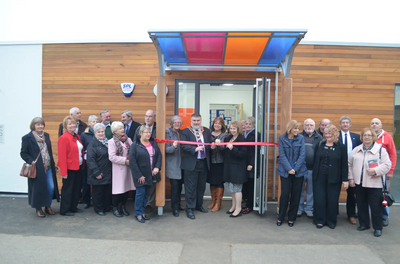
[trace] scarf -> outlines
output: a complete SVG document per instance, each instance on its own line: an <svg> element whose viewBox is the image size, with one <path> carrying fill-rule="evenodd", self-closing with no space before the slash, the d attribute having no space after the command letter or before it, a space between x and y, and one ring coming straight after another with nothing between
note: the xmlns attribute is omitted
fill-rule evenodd
<svg viewBox="0 0 400 264"><path fill-rule="evenodd" d="M48 154L47 145L45 141L45 136L43 131L42 134L38 134L37 132L33 131L32 130L32 134L34 135L35 140L39 143L40 149L41 154L43 163L45 170L45 174L47 171L47 166L49 161L48 158Z"/></svg>
<svg viewBox="0 0 400 264"><path fill-rule="evenodd" d="M117 148L117 156L122 156L123 154L123 148L122 144L126 144L125 145L127 149L127 153L129 153L129 150L130 146L128 142L127 137L128 136L124 135L120 137L118 135L114 134L113 137L115 144Z"/></svg>
<svg viewBox="0 0 400 264"><path fill-rule="evenodd" d="M93 134L94 135L95 134L93 128L92 129L89 125L89 132Z"/></svg>
<svg viewBox="0 0 400 264"><path fill-rule="evenodd" d="M96 139L102 143L107 149L108 147L108 140L105 136L103 140L102 138L102 140L96 137Z"/></svg>

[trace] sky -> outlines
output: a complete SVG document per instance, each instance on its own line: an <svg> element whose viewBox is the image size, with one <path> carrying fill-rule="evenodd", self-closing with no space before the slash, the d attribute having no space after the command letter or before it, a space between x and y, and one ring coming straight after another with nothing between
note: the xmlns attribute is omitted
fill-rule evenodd
<svg viewBox="0 0 400 264"><path fill-rule="evenodd" d="M198 1L124 0L105 1L101 0L72 0L68 1L56 0L0 0L0 44L37 43L104 42L150 42L148 31L153 29L195 29L306 29L308 32L302 43L334 42L353 43L380 43L392 46L400 46L400 21L398 13L400 2L396 0L375 1L341 0L336 1L294 0L280 1L256 0L238 1L206 0Z"/></svg>

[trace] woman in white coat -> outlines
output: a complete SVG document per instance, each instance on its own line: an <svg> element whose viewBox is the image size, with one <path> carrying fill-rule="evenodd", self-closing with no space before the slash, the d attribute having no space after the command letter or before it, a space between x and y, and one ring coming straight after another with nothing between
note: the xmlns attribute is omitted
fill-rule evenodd
<svg viewBox="0 0 400 264"><path fill-rule="evenodd" d="M128 196L128 192L136 189L133 183L133 179L129 165L129 150L132 143L131 139L127 137L124 131L124 126L122 122L117 121L112 123L111 128L112 134L113 132L113 137L109 140L108 147L109 160L112 162L112 197L113 213L116 217L129 216L129 213L126 209L126 203Z"/></svg>

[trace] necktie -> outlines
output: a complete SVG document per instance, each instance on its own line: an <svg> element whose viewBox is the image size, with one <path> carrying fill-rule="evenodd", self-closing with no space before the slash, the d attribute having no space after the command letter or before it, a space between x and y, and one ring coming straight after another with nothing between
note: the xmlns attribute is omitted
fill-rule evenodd
<svg viewBox="0 0 400 264"><path fill-rule="evenodd" d="M345 134L345 140L344 145L345 143L346 147L348 147L347 134L346 132Z"/></svg>
<svg viewBox="0 0 400 264"><path fill-rule="evenodd" d="M129 129L129 125L126 125L125 134L128 134Z"/></svg>
<svg viewBox="0 0 400 264"><path fill-rule="evenodd" d="M196 138L198 143L202 143L201 139L201 135L199 131L197 129L196 131ZM205 158L205 154L204 150L200 150L199 153L200 151L200 159L204 159Z"/></svg>

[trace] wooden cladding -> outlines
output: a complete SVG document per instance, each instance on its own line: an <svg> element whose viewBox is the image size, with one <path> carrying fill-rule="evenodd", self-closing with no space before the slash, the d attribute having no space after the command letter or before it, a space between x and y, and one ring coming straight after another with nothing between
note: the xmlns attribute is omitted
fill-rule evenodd
<svg viewBox="0 0 400 264"><path fill-rule="evenodd" d="M57 136L58 126L74 105L82 110L82 120L87 122L88 116L94 114L99 116L100 110L109 109L113 120L120 120L120 112L127 109L132 111L134 120L143 123L145 111L149 109L156 110L156 98L153 93L153 88L159 75L157 53L152 43L126 43L122 44L65 44L43 45L43 117L46 122L46 131L50 133L56 160L57 160ZM317 124L323 118L329 118L337 126L342 115L351 116L353 123L350 131L358 133L363 127L368 126L373 116L382 119L384 129L391 133L393 125L394 87L395 83L400 83L400 48L308 45L299 45L295 50L290 77L293 81L292 118L302 123L306 118L313 118ZM166 118L167 123L174 113L175 79L206 79L251 80L262 77L271 78L271 112L270 125L273 130L274 117L273 113L275 82L275 74L245 71L174 71L165 73L169 94L167 95ZM119 85L124 82L134 82L136 87L131 98L125 98ZM281 100L281 91L284 77L280 72L279 77L278 110L278 131L280 131L280 110L282 104L287 104L286 100ZM268 189L268 198L272 198L273 155L270 150ZM345 201L345 192L342 192L341 201ZM273 141L273 131L271 131L270 141ZM167 180L167 193L169 188Z"/></svg>

